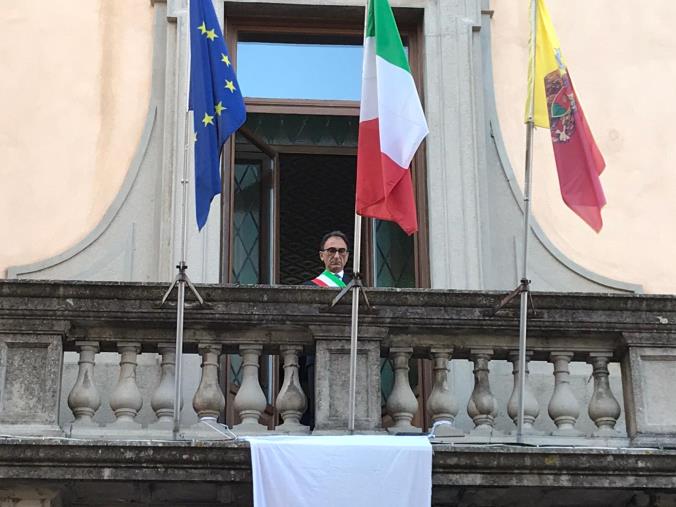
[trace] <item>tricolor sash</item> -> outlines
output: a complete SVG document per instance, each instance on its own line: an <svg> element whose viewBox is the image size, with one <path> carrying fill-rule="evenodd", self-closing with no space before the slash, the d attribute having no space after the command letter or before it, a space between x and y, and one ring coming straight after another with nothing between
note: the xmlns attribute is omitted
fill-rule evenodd
<svg viewBox="0 0 676 507"><path fill-rule="evenodd" d="M342 279L337 275L328 270L324 270L317 278L311 280L312 283L318 286L323 287L337 287L341 288L346 286Z"/></svg>

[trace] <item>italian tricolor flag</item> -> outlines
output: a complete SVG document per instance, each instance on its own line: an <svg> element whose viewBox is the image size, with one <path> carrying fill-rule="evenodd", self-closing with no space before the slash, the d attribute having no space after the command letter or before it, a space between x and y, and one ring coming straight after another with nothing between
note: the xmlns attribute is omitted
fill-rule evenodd
<svg viewBox="0 0 676 507"><path fill-rule="evenodd" d="M409 167L416 150L428 132L428 128L407 59L391 8L386 0L370 0L365 28L363 74L358 149L356 196L356 210L359 215L396 222L409 235L417 231L417 218L411 177Z"/></svg>

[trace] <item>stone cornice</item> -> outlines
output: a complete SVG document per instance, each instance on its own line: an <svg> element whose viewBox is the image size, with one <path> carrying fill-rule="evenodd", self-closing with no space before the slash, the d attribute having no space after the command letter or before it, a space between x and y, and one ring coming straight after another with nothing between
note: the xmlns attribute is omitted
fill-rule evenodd
<svg viewBox="0 0 676 507"><path fill-rule="evenodd" d="M132 442L0 439L0 476L4 479L54 481L88 481L107 480L130 481L181 481L196 482L251 483L251 466L249 446L245 441L228 442L210 441L195 442L143 441ZM535 448L511 446L460 446L449 444L433 444L433 486L543 486L554 487L567 486L603 488L676 488L676 451L651 449Z"/></svg>
<svg viewBox="0 0 676 507"><path fill-rule="evenodd" d="M173 295L163 307L159 303L167 286L161 284L0 280L0 332L62 332L70 341L86 339L101 341L103 351L107 342L126 340L141 341L146 350L160 340L172 341L175 325L176 303ZM350 297L333 308L328 307L335 292L307 287L265 286L225 286L203 285L198 288L206 303L203 307L190 298L186 302L185 339L188 344L200 341L249 342L270 345L282 342L311 346L313 339L311 325L334 326L349 335ZM467 345L498 348L498 356L511 347L518 330L518 311L517 302L496 313L492 310L503 296L503 292L460 291L417 289L370 289L369 298L374 306L373 310L361 309L360 325L382 335L382 346L429 346L452 343L460 355ZM676 334L676 296L568 293L532 293L537 312L528 319L529 340L541 350L553 350L572 343L577 351L611 350L617 353L628 344L669 343Z"/></svg>

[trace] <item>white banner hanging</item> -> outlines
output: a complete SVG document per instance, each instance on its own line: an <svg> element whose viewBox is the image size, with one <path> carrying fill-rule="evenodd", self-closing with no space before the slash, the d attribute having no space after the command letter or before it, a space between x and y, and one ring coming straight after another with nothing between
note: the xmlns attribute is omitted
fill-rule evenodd
<svg viewBox="0 0 676 507"><path fill-rule="evenodd" d="M254 503L255 507L366 507L429 506L431 502L432 447L427 437L415 436L356 435L352 436L288 436L246 437L251 446Z"/></svg>

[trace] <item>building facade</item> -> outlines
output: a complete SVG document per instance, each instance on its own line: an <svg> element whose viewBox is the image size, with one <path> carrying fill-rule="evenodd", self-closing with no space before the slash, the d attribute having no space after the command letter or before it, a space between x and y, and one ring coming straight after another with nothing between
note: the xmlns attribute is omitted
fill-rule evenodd
<svg viewBox="0 0 676 507"><path fill-rule="evenodd" d="M249 120L223 151L224 187L201 234L194 225L191 188L184 203L182 182L186 168L187 19L184 1L151 1L141 32L152 23L149 107L123 183L102 219L77 243L51 257L9 267L2 291L0 358L2 447L0 495L21 505L103 505L111 501L185 505L250 505L250 469L246 442L225 440L199 419L222 416L240 436L268 431L308 433L299 418L308 399L297 399L299 358L317 357L315 431L342 432L344 427L346 353L349 335L347 304L327 311L328 293L295 286L319 269L316 242L327 229L352 230L361 41L364 10L360 2L215 2L246 99ZM363 264L375 308L362 316L358 426L363 432L435 432L434 503L439 505L504 504L536 494L543 505L554 504L562 490L571 505L592 497L599 506L633 502L641 506L674 500L674 414L667 386L674 377L672 297L638 295L642 287L591 273L562 254L534 221L529 232L529 271L536 293L529 334L528 448L514 446L517 307L513 304L496 311L498 301L518 284L523 251L522 196L502 138L495 101L491 36L493 10L487 2L419 1L394 2L396 16L431 131L412 164L421 231L410 239L388 223L365 221ZM158 304L181 257L183 207L188 210L186 261L189 275L198 285L208 304L201 306L188 298L181 438L172 439L175 303ZM112 34L116 30L114 6L98 12ZM101 154L115 160L111 146Z"/></svg>

